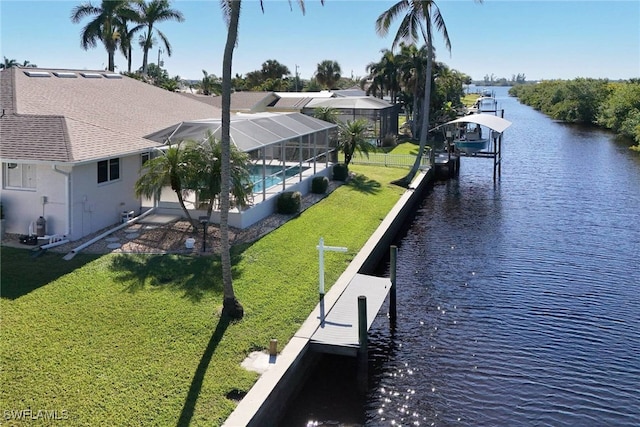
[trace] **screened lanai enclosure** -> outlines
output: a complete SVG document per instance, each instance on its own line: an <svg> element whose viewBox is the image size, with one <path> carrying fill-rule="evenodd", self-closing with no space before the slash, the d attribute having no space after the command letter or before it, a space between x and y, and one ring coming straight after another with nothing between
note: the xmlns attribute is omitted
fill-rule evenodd
<svg viewBox="0 0 640 427"><path fill-rule="evenodd" d="M370 131L369 140L376 145L381 145L383 139L388 135L398 135L398 118L400 106L392 104L382 99L369 96L347 96L345 97L337 97L325 99L320 98L312 100L306 104L302 112L309 115L313 115L315 109L321 107L328 107L336 110L338 118L341 122L352 121L362 118L367 119L370 124Z"/></svg>
<svg viewBox="0 0 640 427"><path fill-rule="evenodd" d="M240 151L247 153L251 162L251 178L253 189L250 206L244 209L234 208L229 214L229 224L234 227L245 228L266 217L275 211L278 194L285 191L300 191L303 195L309 192L311 179L315 176L322 175L330 177L330 153L335 149L331 142L331 135L336 125L299 113L266 113L244 114L232 114L230 131L231 141ZM186 140L203 141L210 135L217 139L221 139L221 119L208 119L182 122L149 135L146 138L169 146ZM159 212L180 215L180 211L175 194L167 187L152 203ZM198 215L205 215L207 206L201 204L196 193L188 193L186 199L187 207ZM215 206L210 222L219 222L219 213Z"/></svg>

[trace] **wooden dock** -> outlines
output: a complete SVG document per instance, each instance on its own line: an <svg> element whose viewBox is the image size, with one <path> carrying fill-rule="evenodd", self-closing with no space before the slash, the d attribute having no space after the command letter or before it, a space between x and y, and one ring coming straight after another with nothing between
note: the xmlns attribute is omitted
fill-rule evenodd
<svg viewBox="0 0 640 427"><path fill-rule="evenodd" d="M310 340L311 350L326 353L352 356L356 356L360 345L359 341L358 314L358 296L366 296L367 332L373 322L385 300L391 288L391 279L360 274L356 274L339 297L331 307L325 307L324 300L320 300L320 314L319 318L320 324Z"/></svg>

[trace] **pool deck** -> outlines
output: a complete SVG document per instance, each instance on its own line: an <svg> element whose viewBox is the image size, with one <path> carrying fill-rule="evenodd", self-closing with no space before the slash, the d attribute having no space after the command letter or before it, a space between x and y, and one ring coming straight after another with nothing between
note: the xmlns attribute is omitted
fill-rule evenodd
<svg viewBox="0 0 640 427"><path fill-rule="evenodd" d="M389 252L389 248L405 221L414 211L414 206L421 201L433 179L434 173L433 168L420 173L394 206L324 297L323 304L318 304L299 329L249 391L222 426L227 427L278 425L278 421L286 409L286 403L298 388L307 371L311 369L316 352L312 350L314 336L322 327L321 315L329 314L342 304L350 305L350 294L362 292L359 286L368 281L371 276L357 277L372 271L381 259ZM374 278L375 286L383 285L390 279ZM367 310L369 319L370 310L372 320L381 308L376 303L377 309ZM348 323L353 321L336 318L335 323ZM325 318L325 327L329 320L334 323L334 318ZM327 337L321 332L316 339ZM347 292L347 288L354 283L353 289ZM345 299L341 301L343 294Z"/></svg>

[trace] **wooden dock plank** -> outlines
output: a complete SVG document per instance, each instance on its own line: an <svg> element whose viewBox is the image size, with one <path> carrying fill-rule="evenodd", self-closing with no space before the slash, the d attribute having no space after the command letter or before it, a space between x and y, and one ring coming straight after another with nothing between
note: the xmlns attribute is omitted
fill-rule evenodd
<svg viewBox="0 0 640 427"><path fill-rule="evenodd" d="M359 346L358 339L358 298L361 294L367 297L367 329L371 326L387 296L391 286L390 279L360 274L356 274L332 307L323 307L323 302L320 303L321 307L320 325L311 338L311 344L315 350L327 353L355 355Z"/></svg>

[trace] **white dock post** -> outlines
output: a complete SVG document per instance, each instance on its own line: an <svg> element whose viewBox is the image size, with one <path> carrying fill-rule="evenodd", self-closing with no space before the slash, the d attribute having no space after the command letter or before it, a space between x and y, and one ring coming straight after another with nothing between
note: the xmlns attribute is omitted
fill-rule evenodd
<svg viewBox="0 0 640 427"><path fill-rule="evenodd" d="M319 295L321 300L324 296L325 292L324 287L324 251L347 252L348 249L346 247L324 246L324 240L321 236L318 246L316 247L319 251Z"/></svg>

